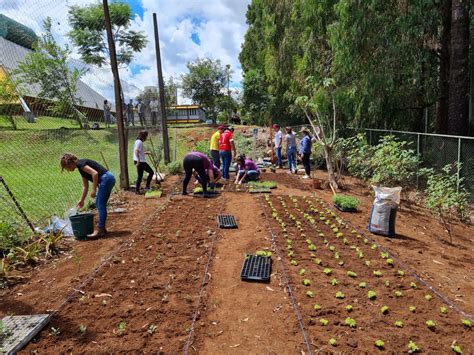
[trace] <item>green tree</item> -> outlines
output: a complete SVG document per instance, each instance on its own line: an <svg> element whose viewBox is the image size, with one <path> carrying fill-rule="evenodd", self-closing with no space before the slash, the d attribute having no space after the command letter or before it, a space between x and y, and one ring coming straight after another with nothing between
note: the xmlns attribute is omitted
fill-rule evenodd
<svg viewBox="0 0 474 355"><path fill-rule="evenodd" d="M194 102L200 105L209 117L215 122L218 114L221 108L222 99L224 96L227 79L227 73L226 68L222 66L220 60L213 60L209 58L205 58L196 60L187 64L188 71L190 72L182 76L182 87L184 96L189 98Z"/></svg>
<svg viewBox="0 0 474 355"><path fill-rule="evenodd" d="M20 85L16 86L22 91L27 92L31 90L28 86L33 85L38 85L40 89L38 97L50 100L50 108L53 114L71 116L75 119L81 128L83 128L82 118L85 116L77 110L76 106L82 104L82 100L76 96L78 79L86 72L76 68L70 69L68 63L71 52L68 47L62 48L56 41L52 33L51 18L48 17L43 24L44 32L35 46L35 51L27 54L14 72L14 76Z"/></svg>
<svg viewBox="0 0 474 355"><path fill-rule="evenodd" d="M102 4L98 3L81 7L79 6L72 6L69 10L69 21L72 28L68 35L78 48L79 53L84 61L89 64L99 65L97 66L109 65L109 52L107 42L107 36L105 28L104 16ZM129 4L122 2L112 2L109 6L113 37L116 46L117 60L119 65L128 65L132 60L134 52L139 52L146 46L147 42L146 36L144 32L139 32L129 29L133 16L131 8Z"/></svg>
<svg viewBox="0 0 474 355"><path fill-rule="evenodd" d="M1 67L0 69L0 103L4 108L1 109L5 114L6 118L10 121L13 129L16 130L17 128L15 120L11 113L10 109L10 105L14 104L18 99L18 95L16 91L16 87L10 77L5 73L5 75L1 75Z"/></svg>

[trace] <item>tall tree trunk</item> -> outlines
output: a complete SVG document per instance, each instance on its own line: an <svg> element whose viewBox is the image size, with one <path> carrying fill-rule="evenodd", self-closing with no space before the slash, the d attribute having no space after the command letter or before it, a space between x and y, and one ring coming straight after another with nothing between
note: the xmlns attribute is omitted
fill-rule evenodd
<svg viewBox="0 0 474 355"><path fill-rule="evenodd" d="M468 128L469 110L468 92L469 88L469 17L467 9L467 0L452 0L452 12L450 67L449 105L448 134L463 135L467 135Z"/></svg>
<svg viewBox="0 0 474 355"><path fill-rule="evenodd" d="M451 4L452 0L443 0L441 11L442 11L442 28L440 58L439 87L440 97L438 101L437 120L437 133L446 134L448 129L449 95L449 83L450 47L451 19L452 13Z"/></svg>
<svg viewBox="0 0 474 355"><path fill-rule="evenodd" d="M335 190L339 189L334 169L332 155L332 146L330 146L326 144L322 144L325 155L327 169L328 175L328 179L330 184Z"/></svg>

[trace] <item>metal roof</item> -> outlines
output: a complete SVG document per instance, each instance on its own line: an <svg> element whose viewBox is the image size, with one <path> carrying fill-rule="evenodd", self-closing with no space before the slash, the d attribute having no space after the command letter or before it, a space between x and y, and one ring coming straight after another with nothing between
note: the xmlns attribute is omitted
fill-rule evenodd
<svg viewBox="0 0 474 355"><path fill-rule="evenodd" d="M14 70L27 54L32 52L32 51L5 39L6 38L0 37L0 64L10 73ZM82 99L83 102L81 106L96 109L102 109L105 98L97 92L80 80L78 79L76 97ZM24 91L25 96L38 97L40 90L39 85L35 84L27 87L23 87L21 91Z"/></svg>

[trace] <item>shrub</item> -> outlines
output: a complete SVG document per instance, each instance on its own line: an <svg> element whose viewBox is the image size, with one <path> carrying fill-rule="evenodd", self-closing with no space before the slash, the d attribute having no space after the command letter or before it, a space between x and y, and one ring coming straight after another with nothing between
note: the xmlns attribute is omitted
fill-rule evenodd
<svg viewBox="0 0 474 355"><path fill-rule="evenodd" d="M447 231L450 238L452 244L452 222L456 216L463 220L468 214L469 209L468 200L468 194L462 186L457 187L462 183L462 177L458 182L457 170L461 167L456 164L449 164L444 166L440 173L435 173L433 169L422 169L421 173L427 177L427 184L425 206L440 217L443 225Z"/></svg>
<svg viewBox="0 0 474 355"><path fill-rule="evenodd" d="M171 161L167 166L168 172L172 175L176 175L182 173L183 170L182 163L181 161Z"/></svg>
<svg viewBox="0 0 474 355"><path fill-rule="evenodd" d="M204 140L199 140L195 145L194 150L198 152L205 153L203 154L209 155L210 147L210 140L208 139L202 139Z"/></svg>
<svg viewBox="0 0 474 355"><path fill-rule="evenodd" d="M341 148L347 152L348 168L350 174L359 178L365 181L368 181L372 175L372 169L370 165L371 156L372 156L374 148L367 143L365 135L361 133L354 137L347 139L339 141Z"/></svg>
<svg viewBox="0 0 474 355"><path fill-rule="evenodd" d="M332 198L333 202L340 207L344 209L355 209L359 206L359 201L355 198L351 196L335 194Z"/></svg>

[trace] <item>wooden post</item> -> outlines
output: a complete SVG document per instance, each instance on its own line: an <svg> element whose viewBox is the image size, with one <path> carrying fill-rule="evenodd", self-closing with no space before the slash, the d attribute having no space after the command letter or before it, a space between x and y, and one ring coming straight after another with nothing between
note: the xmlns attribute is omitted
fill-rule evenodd
<svg viewBox="0 0 474 355"><path fill-rule="evenodd" d="M158 31L157 18L156 13L153 13L154 34L155 40L155 46L157 66L158 75L158 79L160 99L161 112L162 128L163 141L164 151L164 159L166 165L170 162L170 155L168 133L167 125L166 108L165 91L162 72L161 56L160 52L159 37Z"/></svg>
<svg viewBox="0 0 474 355"><path fill-rule="evenodd" d="M113 37L108 4L108 0L103 0L104 17L109 49L111 63L111 67L114 79L115 103L116 107L119 148L120 172L120 187L123 189L129 189L129 182L127 158L124 133L123 107L122 102L120 81L117 62L115 45Z"/></svg>

